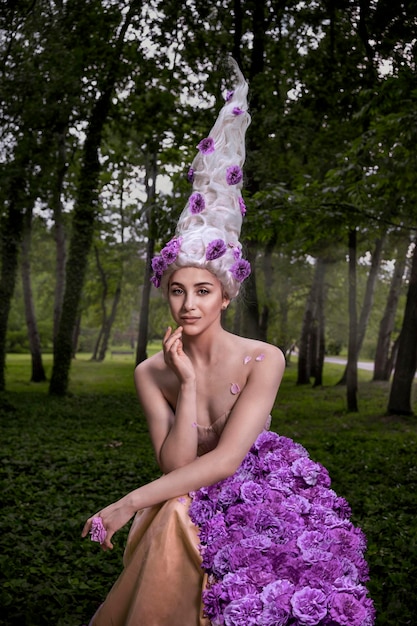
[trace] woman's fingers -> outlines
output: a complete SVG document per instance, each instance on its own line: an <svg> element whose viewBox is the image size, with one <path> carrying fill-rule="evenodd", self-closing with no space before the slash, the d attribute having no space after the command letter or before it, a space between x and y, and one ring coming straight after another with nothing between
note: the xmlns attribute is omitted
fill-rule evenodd
<svg viewBox="0 0 417 626"><path fill-rule="evenodd" d="M81 537L85 538L91 530L92 520L94 516L87 520L83 528L81 535Z"/></svg>
<svg viewBox="0 0 417 626"><path fill-rule="evenodd" d="M163 343L163 348L166 356L172 349L177 350L178 343L177 342L181 340L183 328L180 325L173 333L172 330L169 326L164 336Z"/></svg>

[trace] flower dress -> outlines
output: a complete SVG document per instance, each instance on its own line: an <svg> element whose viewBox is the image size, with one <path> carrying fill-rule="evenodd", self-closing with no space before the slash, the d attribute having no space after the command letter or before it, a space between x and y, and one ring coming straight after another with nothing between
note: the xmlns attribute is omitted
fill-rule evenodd
<svg viewBox="0 0 417 626"><path fill-rule="evenodd" d="M128 537L124 558L124 569L106 599L90 622L92 626L373 626L375 611L364 584L368 579L368 570L364 555L366 540L361 530L351 523L349 505L331 489L329 475L323 466L312 461L302 445L265 429L259 436L235 474L219 483L141 511L135 517ZM198 426L199 456L216 447L228 417L225 413L210 427Z"/></svg>

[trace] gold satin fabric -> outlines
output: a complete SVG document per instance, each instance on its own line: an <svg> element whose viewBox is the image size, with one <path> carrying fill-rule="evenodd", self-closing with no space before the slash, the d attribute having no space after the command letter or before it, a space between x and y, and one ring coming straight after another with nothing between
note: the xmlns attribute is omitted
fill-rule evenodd
<svg viewBox="0 0 417 626"><path fill-rule="evenodd" d="M124 569L109 594L92 619L89 626L210 626L210 621L203 616L202 591L206 584L206 575L202 569L197 527L193 524L188 514L190 502L189 496L172 499L139 512L134 519L127 541L123 560Z"/></svg>

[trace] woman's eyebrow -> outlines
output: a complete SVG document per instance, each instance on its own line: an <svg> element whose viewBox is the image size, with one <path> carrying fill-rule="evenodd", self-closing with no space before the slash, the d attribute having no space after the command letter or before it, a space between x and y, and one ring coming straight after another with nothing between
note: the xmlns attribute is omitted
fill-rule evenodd
<svg viewBox="0 0 417 626"><path fill-rule="evenodd" d="M202 282L196 283L192 286L197 287L206 285L213 286L213 283L212 283L208 281L204 281ZM185 286L181 283L176 281L174 281L171 283L171 287L174 286L178 286L183 287Z"/></svg>

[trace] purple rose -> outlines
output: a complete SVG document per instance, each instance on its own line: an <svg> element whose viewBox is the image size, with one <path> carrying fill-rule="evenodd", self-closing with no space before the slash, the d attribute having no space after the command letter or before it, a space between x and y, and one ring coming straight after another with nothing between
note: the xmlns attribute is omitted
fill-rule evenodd
<svg viewBox="0 0 417 626"><path fill-rule="evenodd" d="M262 626L285 626L287 625L289 613L283 609L274 604L265 604L260 618L259 624L262 624Z"/></svg>
<svg viewBox="0 0 417 626"><path fill-rule="evenodd" d="M193 522L197 524L201 524L206 521L212 518L215 512L216 508L216 501L202 500L197 499L192 501L191 506L190 504L189 514Z"/></svg>
<svg viewBox="0 0 417 626"><path fill-rule="evenodd" d="M161 274L165 271L167 267L167 263L163 257L159 255L152 258L151 264L153 271L157 274Z"/></svg>
<svg viewBox="0 0 417 626"><path fill-rule="evenodd" d="M332 619L342 626L363 626L368 615L368 612L364 605L351 593L337 592L331 595L330 611L330 615Z"/></svg>
<svg viewBox="0 0 417 626"><path fill-rule="evenodd" d="M241 259L242 253L240 248L236 246L233 250L233 256L236 261L240 259Z"/></svg>
<svg viewBox="0 0 417 626"><path fill-rule="evenodd" d="M242 282L249 276L251 272L251 268L250 264L247 260L243 259L239 259L232 265L229 271L231 272L235 280Z"/></svg>
<svg viewBox="0 0 417 626"><path fill-rule="evenodd" d="M202 140L201 140L197 146L198 150L204 154L208 154L213 153L215 149L214 145L214 141L212 137L208 137Z"/></svg>
<svg viewBox="0 0 417 626"><path fill-rule="evenodd" d="M302 515L308 514L311 508L309 501L301 495L293 494L287 498L284 504L287 509L291 511L294 511Z"/></svg>
<svg viewBox="0 0 417 626"><path fill-rule="evenodd" d="M234 107L232 111L233 115L238 116L244 113L244 111L239 107Z"/></svg>
<svg viewBox="0 0 417 626"><path fill-rule="evenodd" d="M262 611L262 604L257 595L255 594L248 594L238 600L235 600L228 604L224 611L224 620L225 626L259 626L259 617Z"/></svg>
<svg viewBox="0 0 417 626"><path fill-rule="evenodd" d="M277 580L265 586L262 591L261 596L264 605L277 607L287 614L290 612L290 601L295 589L293 583L285 579Z"/></svg>
<svg viewBox="0 0 417 626"><path fill-rule="evenodd" d="M192 214L198 214L202 212L205 208L205 202L204 198L201 193L196 192L191 195L189 199L189 209Z"/></svg>
<svg viewBox="0 0 417 626"><path fill-rule="evenodd" d="M187 180L191 183L193 183L194 179L195 171L192 167L190 167L187 174Z"/></svg>
<svg viewBox="0 0 417 626"><path fill-rule="evenodd" d="M300 620L300 623L304 626L315 626L327 615L327 599L324 593L319 589L318 589L307 586L297 591L293 595L290 601L294 617Z"/></svg>
<svg viewBox="0 0 417 626"><path fill-rule="evenodd" d="M230 572L230 559L231 545L225 545L221 548L216 550L211 562L206 557L204 554L203 562L203 566L214 574L217 578L221 578Z"/></svg>
<svg viewBox="0 0 417 626"><path fill-rule="evenodd" d="M251 503L255 505L263 502L264 494L263 487L259 484L257 482L248 480L242 484L240 491L241 495L243 501L247 503Z"/></svg>
<svg viewBox="0 0 417 626"><path fill-rule="evenodd" d="M244 216L246 215L247 209L246 205L242 197L239 197L239 204L241 215Z"/></svg>
<svg viewBox="0 0 417 626"><path fill-rule="evenodd" d="M303 457L293 462L292 466L292 470L295 476L303 479L308 486L314 486L317 482L317 478L320 472L320 466L309 458Z"/></svg>
<svg viewBox="0 0 417 626"><path fill-rule="evenodd" d="M172 247L166 246L161 250L161 255L165 261L168 265L172 263L176 260L178 254L176 250Z"/></svg>
<svg viewBox="0 0 417 626"><path fill-rule="evenodd" d="M206 259L209 261L219 258L224 255L227 249L225 242L221 239L217 239L212 241L207 245L206 254Z"/></svg>
<svg viewBox="0 0 417 626"><path fill-rule="evenodd" d="M170 241L166 243L165 248L168 248L173 251L178 253L180 249L182 241L182 237L175 237L170 240Z"/></svg>
<svg viewBox="0 0 417 626"><path fill-rule="evenodd" d="M91 528L90 530L91 540L95 542L99 542L101 544L104 542L107 534L107 532L103 524L101 517L94 517L92 520Z"/></svg>
<svg viewBox="0 0 417 626"><path fill-rule="evenodd" d="M150 279L150 280L155 287L158 288L160 287L161 281L162 276L159 274L154 274Z"/></svg>
<svg viewBox="0 0 417 626"><path fill-rule="evenodd" d="M220 505L227 507L233 504L238 500L240 493L240 482L236 484L232 483L224 486L221 490L218 497L218 501Z"/></svg>
<svg viewBox="0 0 417 626"><path fill-rule="evenodd" d="M360 552L360 540L354 533L342 528L336 528L329 530L328 535L330 542L330 549L332 553L341 557L346 556L351 556Z"/></svg>
<svg viewBox="0 0 417 626"><path fill-rule="evenodd" d="M242 181L243 175L241 168L237 165L235 165L227 168L226 173L226 180L229 186L230 185L235 185Z"/></svg>
<svg viewBox="0 0 417 626"><path fill-rule="evenodd" d="M243 547L256 550L256 552L261 552L261 553L266 551L271 547L272 543L271 539L261 534L254 534L249 537L245 539L242 539L241 544Z"/></svg>
<svg viewBox="0 0 417 626"><path fill-rule="evenodd" d="M229 92L228 90L226 96L225 101L228 102L233 98L234 92L235 91L231 90Z"/></svg>
<svg viewBox="0 0 417 626"><path fill-rule="evenodd" d="M217 541L223 541L227 535L227 531L225 525L224 517L221 513L217 513L208 521L204 524L200 532L200 539L202 543L207 544L211 544Z"/></svg>
<svg viewBox="0 0 417 626"><path fill-rule="evenodd" d="M223 586L226 591L230 601L237 600L247 595L256 593L257 591L256 587L247 575L250 569L246 570L240 570L239 572L226 574L223 579Z"/></svg>
<svg viewBox="0 0 417 626"><path fill-rule="evenodd" d="M224 622L222 615L224 607L222 587L221 583L215 583L204 590L203 592L204 610L212 623L223 624Z"/></svg>

